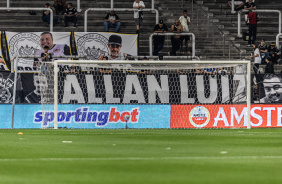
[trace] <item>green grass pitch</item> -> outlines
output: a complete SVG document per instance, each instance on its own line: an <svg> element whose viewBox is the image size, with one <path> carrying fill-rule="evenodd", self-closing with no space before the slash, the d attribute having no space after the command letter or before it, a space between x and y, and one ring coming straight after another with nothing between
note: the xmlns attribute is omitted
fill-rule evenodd
<svg viewBox="0 0 282 184"><path fill-rule="evenodd" d="M7 184L88 184L92 183L107 184L135 184L206 183L222 184L237 183L253 183L257 184L274 183L280 184L282 180L282 129L254 129L248 130L244 129L192 130L174 130L170 129L148 130L127 129L121 130L66 130L0 130L0 183ZM22 131L23 135L17 133Z"/></svg>

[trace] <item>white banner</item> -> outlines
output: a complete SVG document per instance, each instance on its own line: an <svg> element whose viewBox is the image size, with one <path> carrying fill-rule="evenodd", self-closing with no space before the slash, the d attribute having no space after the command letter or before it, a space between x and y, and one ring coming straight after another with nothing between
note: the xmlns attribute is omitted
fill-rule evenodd
<svg viewBox="0 0 282 184"><path fill-rule="evenodd" d="M53 56L61 56L70 55L70 32L33 32L27 33L10 32L6 32L6 36L9 50L10 61L16 56L21 55L32 55L41 56L41 53L44 53L43 47L48 45L49 49L49 53ZM18 66L19 70L34 70L34 58L20 58L18 62ZM41 57L37 60L41 61Z"/></svg>
<svg viewBox="0 0 282 184"><path fill-rule="evenodd" d="M109 33L87 32L88 33L82 32L76 32L75 35L75 39L78 55L88 56L92 60L104 59L105 60L122 60L131 55L136 56L138 52L137 38L138 38L137 34L125 34Z"/></svg>

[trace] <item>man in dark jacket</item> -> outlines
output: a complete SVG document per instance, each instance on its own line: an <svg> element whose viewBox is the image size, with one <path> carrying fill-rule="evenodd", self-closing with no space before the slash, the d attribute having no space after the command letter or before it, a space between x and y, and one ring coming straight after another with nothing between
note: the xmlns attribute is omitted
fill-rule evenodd
<svg viewBox="0 0 282 184"><path fill-rule="evenodd" d="M270 56L273 63L273 64L277 64L278 63L277 60L278 60L280 56L279 51L276 46L275 42L273 42L273 44L272 42L268 48L269 56Z"/></svg>
<svg viewBox="0 0 282 184"><path fill-rule="evenodd" d="M265 74L268 73L274 73L274 66L272 60L271 62L271 57L267 57L265 61L266 61Z"/></svg>
<svg viewBox="0 0 282 184"><path fill-rule="evenodd" d="M153 37L154 43L154 49L153 54L154 56L158 56L158 52L163 49L165 38L165 36L155 36ZM168 32L168 27L167 29L166 23L165 25L162 19L161 21L160 19L159 24L155 25L154 29L154 33L164 33Z"/></svg>

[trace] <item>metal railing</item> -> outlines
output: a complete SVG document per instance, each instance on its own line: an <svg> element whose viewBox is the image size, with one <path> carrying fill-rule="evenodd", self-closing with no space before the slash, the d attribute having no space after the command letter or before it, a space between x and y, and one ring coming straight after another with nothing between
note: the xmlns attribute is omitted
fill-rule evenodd
<svg viewBox="0 0 282 184"><path fill-rule="evenodd" d="M163 60L183 60L181 59L185 60L189 59L194 60L192 59L200 60L200 58L196 56L192 57L194 56L163 56ZM144 58L148 59L159 60L159 56L129 56L126 58L130 60L131 58L133 59L144 60Z"/></svg>
<svg viewBox="0 0 282 184"><path fill-rule="evenodd" d="M155 0L151 0L151 9L154 9ZM111 0L111 9L115 8L114 7L114 0Z"/></svg>
<svg viewBox="0 0 282 184"><path fill-rule="evenodd" d="M152 56L153 48L152 50L152 45L153 41L152 40L153 36L168 36L179 35L177 36L191 35L192 37L192 57L195 57L195 35L192 33L152 33L149 37L149 44L150 52L150 56Z"/></svg>
<svg viewBox="0 0 282 184"><path fill-rule="evenodd" d="M236 13L235 8L235 2L234 4L235 0L232 0L232 8L231 13L234 14Z"/></svg>
<svg viewBox="0 0 282 184"><path fill-rule="evenodd" d="M231 46L235 48L239 53L240 55L240 59L241 59L243 51L241 51L239 47L237 47L233 41L229 39L229 37L217 26L214 23L210 22L210 16L208 12L206 12L198 3L197 10L197 25L199 25L199 8L202 11L207 18L207 25L206 23L207 31L207 37L209 37L209 33L210 31L212 32L211 35L213 43L214 43L214 29L218 30L219 34L222 36L223 42L223 55L225 55L225 46L226 38L230 44L229 45L229 61L231 58ZM210 30L210 24L212 25Z"/></svg>
<svg viewBox="0 0 282 184"><path fill-rule="evenodd" d="M80 12L82 11L81 8L80 4L80 0L77 0L77 11Z"/></svg>
<svg viewBox="0 0 282 184"><path fill-rule="evenodd" d="M252 10L252 12L271 13L278 13L279 15L279 22L278 27L279 25L279 32L277 33L281 33L281 25L282 21L281 12L280 10ZM238 11L238 35L236 36L241 37L242 37L241 30L241 13L244 12L248 12L248 10L240 10L242 11Z"/></svg>
<svg viewBox="0 0 282 184"><path fill-rule="evenodd" d="M14 56L11 60L11 73L14 73L16 71L16 67L15 67L17 64L18 63L14 61L16 60L16 61L20 58L42 58L41 56L37 55L21 55L19 56ZM52 58L56 58L57 59L62 58L75 59L79 58L88 59L88 57L86 56L79 56L73 55L75 56L66 55L68 56L52 56ZM33 73L36 71L20 71L17 73Z"/></svg>
<svg viewBox="0 0 282 184"><path fill-rule="evenodd" d="M110 8L90 8L86 10L84 14L84 32L87 32L88 14L88 12L91 11L111 11L112 9ZM144 9L141 11L154 12L156 13L156 24L158 24L159 20L159 14L158 10L154 9ZM114 9L116 11L120 11L124 12L131 11L135 11L137 10L130 8L132 9L119 8Z"/></svg>
<svg viewBox="0 0 282 184"><path fill-rule="evenodd" d="M25 11L34 10L39 10L41 11L46 10L50 11L50 32L53 32L53 14L54 16L53 11L51 8L32 8L34 7L26 8L15 8L17 7L13 8L4 8L0 7L0 10L8 10L6 11L17 10Z"/></svg>
<svg viewBox="0 0 282 184"><path fill-rule="evenodd" d="M81 12L80 4L80 0L77 0L77 11L80 12ZM7 8L10 8L10 0L7 0ZM9 10L8 9L8 11L9 11Z"/></svg>
<svg viewBox="0 0 282 184"><path fill-rule="evenodd" d="M276 47L279 48L279 39L282 35L282 33L279 33L276 37Z"/></svg>

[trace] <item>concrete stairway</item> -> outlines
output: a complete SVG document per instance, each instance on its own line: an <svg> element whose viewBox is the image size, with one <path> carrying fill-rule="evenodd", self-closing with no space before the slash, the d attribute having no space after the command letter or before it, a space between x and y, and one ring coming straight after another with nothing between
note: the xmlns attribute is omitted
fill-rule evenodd
<svg viewBox="0 0 282 184"><path fill-rule="evenodd" d="M237 29L238 23L238 18L237 14L231 14L231 11L227 4L226 0L211 0L209 1L204 1L204 6L208 7L208 12L212 14L214 19L218 19L217 25L220 25L224 31L228 32L228 34L231 38L235 38L234 41L240 48L242 51L247 50L245 55L249 55L253 48L246 47L247 42L242 40L242 38L237 38L238 27ZM278 13L259 13L260 19L261 20L258 24L257 35L257 43L263 38L265 39L268 45L272 42L275 42L276 36L278 33ZM267 1L260 1L256 2L257 9L281 10L282 10L282 2L278 0L272 0L271 2ZM246 32L248 28L245 24L244 15L242 13L241 19L242 25L241 23L242 31Z"/></svg>

